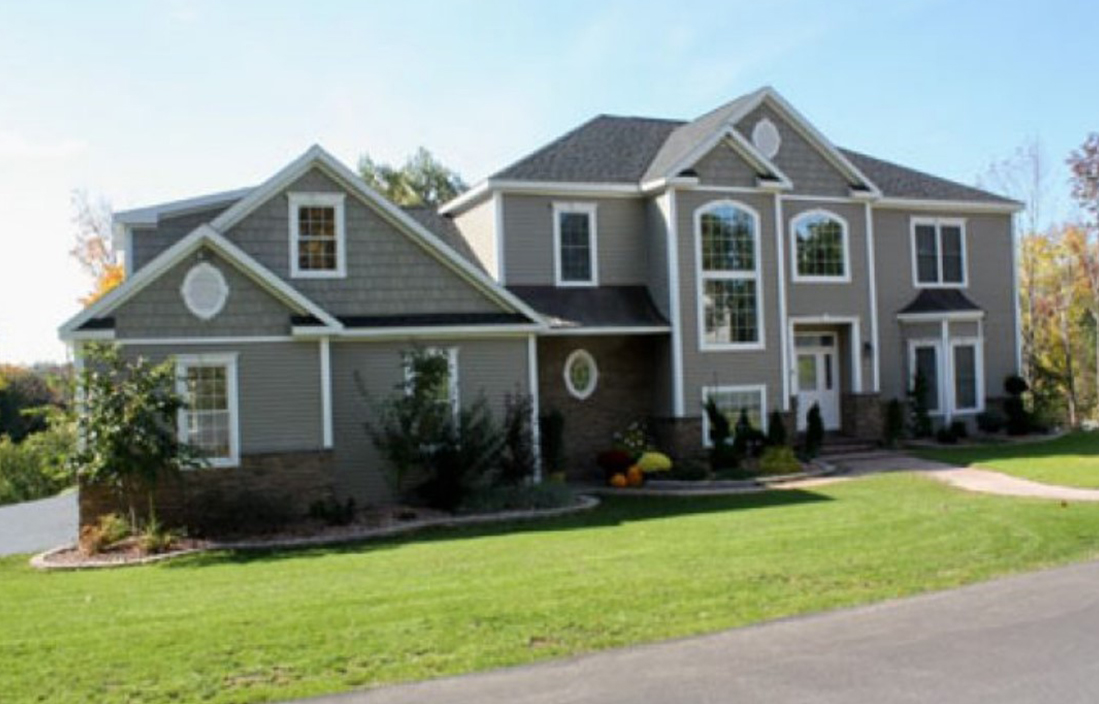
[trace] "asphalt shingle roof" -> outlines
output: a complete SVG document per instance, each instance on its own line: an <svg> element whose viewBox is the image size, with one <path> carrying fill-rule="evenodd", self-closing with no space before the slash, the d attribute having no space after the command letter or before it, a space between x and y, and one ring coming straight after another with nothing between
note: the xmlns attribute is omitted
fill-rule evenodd
<svg viewBox="0 0 1099 704"><path fill-rule="evenodd" d="M657 310L645 286L611 286L563 288L552 286L508 286L509 290L537 311L550 318L552 327L658 327L667 326L668 322Z"/></svg>
<svg viewBox="0 0 1099 704"><path fill-rule="evenodd" d="M980 311L980 307L959 290L946 288L947 289L924 289L907 305L898 314L939 313L954 312Z"/></svg>

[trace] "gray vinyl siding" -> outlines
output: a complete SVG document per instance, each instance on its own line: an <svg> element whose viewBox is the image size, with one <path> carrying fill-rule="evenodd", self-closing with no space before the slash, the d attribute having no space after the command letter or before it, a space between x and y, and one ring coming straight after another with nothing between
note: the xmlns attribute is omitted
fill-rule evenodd
<svg viewBox="0 0 1099 704"><path fill-rule="evenodd" d="M111 313L115 319L116 337L121 338L243 336L289 335L292 310L211 250L204 248L177 264ZM202 320L191 313L184 303L180 288L190 268L203 261L212 264L224 275L229 288L228 298L222 311L211 320Z"/></svg>
<svg viewBox="0 0 1099 704"><path fill-rule="evenodd" d="M924 336L913 332L911 324L901 325L895 316L920 292L913 283L911 223L913 217L966 218L966 269L968 283L963 293L986 312L983 325L985 382L986 395L1001 396L1004 377L1017 372L1015 354L1017 331L1015 327L1012 258L1012 228L1010 216L993 214L966 215L963 210L919 213L897 210L873 209L878 291L878 306L881 336L882 398L903 397L907 379L907 350L903 340L913 336ZM951 335L967 336L974 328L954 325ZM939 327L933 324L934 332L926 336L938 338Z"/></svg>
<svg viewBox="0 0 1099 704"><path fill-rule="evenodd" d="M695 163L692 168L698 175L701 184L753 188L757 186L756 174L754 169L738 154L727 144L721 143Z"/></svg>
<svg viewBox="0 0 1099 704"><path fill-rule="evenodd" d="M227 206L218 207L173 217L162 218L156 227L148 227L134 228L132 232L132 252L133 256L132 269L135 273L162 252L200 226L216 218Z"/></svg>
<svg viewBox="0 0 1099 704"><path fill-rule="evenodd" d="M497 312L502 308L371 208L350 193L345 202L346 234L346 278L289 278L289 217L288 194L295 192L346 192L334 181L316 168L261 205L225 235L261 263L330 313L337 315L376 315L442 313Z"/></svg>
<svg viewBox="0 0 1099 704"><path fill-rule="evenodd" d="M750 142L752 131L759 120L766 116L777 127L781 138L780 150L771 161L793 181L793 193L821 196L849 197L849 184L843 174L782 117L765 104L745 116L735 127Z"/></svg>
<svg viewBox="0 0 1099 704"><path fill-rule="evenodd" d="M499 234L495 232L495 201L492 197L456 216L453 222L466 240L482 266L487 271L496 279L500 281L497 258L497 238Z"/></svg>
<svg viewBox="0 0 1099 704"><path fill-rule="evenodd" d="M665 213L655 197L646 201L646 208L648 256L648 271L647 282L650 295L657 308L666 319L671 319L668 261L668 230Z"/></svg>
<svg viewBox="0 0 1099 704"><path fill-rule="evenodd" d="M403 379L401 352L416 347L458 347L459 400L463 406L471 404L482 392L499 418L507 393L529 393L528 351L526 337L488 339L432 340L373 342L333 341L332 346L333 422L337 484L342 494L355 497L360 503L376 504L390 499L385 466L364 429L371 417L373 405L388 396Z"/></svg>
<svg viewBox="0 0 1099 704"><path fill-rule="evenodd" d="M240 450L242 454L319 450L323 444L323 420L321 399L319 342L287 342L244 343L229 345L128 345L123 348L127 355L144 357L154 361L161 361L175 355L211 353L237 353L237 359Z"/></svg>
<svg viewBox="0 0 1099 704"><path fill-rule="evenodd" d="M796 200L782 200L785 256L783 264L787 285L787 312L790 317L814 317L829 316L858 318L860 327L860 343L871 340L869 280L867 262L865 205L859 204ZM847 221L849 283L795 282L793 276L795 268L795 239L793 235L793 220L800 214L812 210L826 210ZM872 390L872 356L860 355L863 391ZM845 326L840 338L849 342L850 326ZM849 357L845 355L844 360L848 365ZM848 382L853 372L849 371Z"/></svg>
<svg viewBox="0 0 1099 704"><path fill-rule="evenodd" d="M766 384L766 411L781 409L782 397L781 352L775 241L774 196L762 194L727 194L690 191L679 191L677 197L678 244L684 377L683 381L684 409L686 417L700 417L702 387L709 386L749 385ZM697 287L696 258L695 210L708 203L728 199L734 200L753 208L760 216L760 239L761 265L758 289L761 293L760 306L765 348L759 351L701 351L697 307L699 296Z"/></svg>
<svg viewBox="0 0 1099 704"><path fill-rule="evenodd" d="M638 198L616 198L594 199L562 196L558 197L503 194L504 263L505 277L508 285L555 285L553 203L597 203L597 260L600 285L644 285L647 281L646 211L645 200Z"/></svg>

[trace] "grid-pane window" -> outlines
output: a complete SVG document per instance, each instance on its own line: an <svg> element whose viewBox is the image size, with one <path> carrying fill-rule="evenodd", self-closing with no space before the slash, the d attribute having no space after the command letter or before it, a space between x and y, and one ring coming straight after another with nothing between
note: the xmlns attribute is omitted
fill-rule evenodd
<svg viewBox="0 0 1099 704"><path fill-rule="evenodd" d="M337 266L336 209L331 206L303 206L298 209L298 268L303 271L335 271Z"/></svg>
<svg viewBox="0 0 1099 704"><path fill-rule="evenodd" d="M705 390L705 400L713 399L721 412L729 421L731 427L735 428L742 411L746 412L748 420L752 427L758 430L764 430L764 392L762 388L737 388L713 388ZM705 425L705 438L709 437L708 421L703 413Z"/></svg>
<svg viewBox="0 0 1099 704"><path fill-rule="evenodd" d="M181 440L192 446L208 460L227 460L233 457L232 419L233 407L230 388L232 371L229 365L221 363L213 364L192 363L182 367L182 379L186 408L182 411Z"/></svg>
<svg viewBox="0 0 1099 704"><path fill-rule="evenodd" d="M846 276L845 247L845 226L839 219L824 213L816 213L799 218L795 225L797 275L804 277L842 278Z"/></svg>
<svg viewBox="0 0 1099 704"><path fill-rule="evenodd" d="M926 383L926 401L928 409L934 411L940 409L939 397L938 348L929 344L927 346L916 346L915 351L915 358L913 384L915 383L915 374L921 374Z"/></svg>
<svg viewBox="0 0 1099 704"><path fill-rule="evenodd" d="M757 246L757 219L748 211L731 204L724 203L704 210L698 217L699 277L702 323L702 342L707 345L753 345L761 342L759 300L759 278Z"/></svg>
<svg viewBox="0 0 1099 704"><path fill-rule="evenodd" d="M975 345L955 345L954 350L954 401L956 410L972 410L978 407L977 351Z"/></svg>
<svg viewBox="0 0 1099 704"><path fill-rule="evenodd" d="M928 286L955 286L966 285L965 238L961 221L929 219L916 222L913 231L913 241L917 284Z"/></svg>
<svg viewBox="0 0 1099 704"><path fill-rule="evenodd" d="M560 274L562 282L587 283L593 280L593 263L591 233L591 212L558 212L558 221L560 244Z"/></svg>

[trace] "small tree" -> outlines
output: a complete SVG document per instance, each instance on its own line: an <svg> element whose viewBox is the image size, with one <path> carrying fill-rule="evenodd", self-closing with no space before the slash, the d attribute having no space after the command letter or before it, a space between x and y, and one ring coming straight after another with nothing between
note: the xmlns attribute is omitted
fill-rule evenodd
<svg viewBox="0 0 1099 704"><path fill-rule="evenodd" d="M155 365L143 358L127 361L115 345L91 345L85 352L85 365L77 380L81 396L78 420L79 445L71 460L76 477L82 482L110 488L128 508L132 523L136 521L134 499L144 493L147 499L148 520L155 523L156 511L154 493L155 487L164 476L200 463L194 449L178 440L176 430L177 415L185 406L184 400L176 391L175 363L171 360Z"/></svg>
<svg viewBox="0 0 1099 704"><path fill-rule="evenodd" d="M902 438L904 431L904 412L902 402L895 398L890 400L887 406L885 422L883 430L883 442L885 446L891 448L896 447L898 441Z"/></svg>
<svg viewBox="0 0 1099 704"><path fill-rule="evenodd" d="M565 420L563 415L558 409L552 409L540 417L539 421L540 429L540 441L542 462L547 472L551 477L564 471L564 428Z"/></svg>
<svg viewBox="0 0 1099 704"><path fill-rule="evenodd" d="M503 430L503 447L500 458L500 481L509 484L520 484L533 478L537 462L534 447L531 419L532 415L532 398L525 394L509 394L505 399Z"/></svg>
<svg viewBox="0 0 1099 704"><path fill-rule="evenodd" d="M932 436L932 423L929 410L928 400L930 389L927 379L921 370L917 369L910 389L908 393L910 421L910 429L913 436L917 438L925 438Z"/></svg>
<svg viewBox="0 0 1099 704"><path fill-rule="evenodd" d="M774 447L786 446L787 442L787 434L784 417L782 413L776 410L771 412L769 418L766 445Z"/></svg>
<svg viewBox="0 0 1099 704"><path fill-rule="evenodd" d="M714 397L708 397L703 405L709 425L709 438L711 445L709 456L711 468L713 472L736 467L737 459L731 444L732 428L727 416L718 406Z"/></svg>
<svg viewBox="0 0 1099 704"><path fill-rule="evenodd" d="M823 443L824 435L824 428L819 405L820 404L814 403L808 412L806 422L807 422L804 446L805 455L809 457L814 457L818 454Z"/></svg>

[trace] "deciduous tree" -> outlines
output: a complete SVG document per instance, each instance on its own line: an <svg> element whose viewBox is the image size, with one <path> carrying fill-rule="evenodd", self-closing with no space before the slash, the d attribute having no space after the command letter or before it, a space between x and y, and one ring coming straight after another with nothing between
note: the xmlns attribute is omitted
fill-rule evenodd
<svg viewBox="0 0 1099 704"><path fill-rule="evenodd" d="M359 162L359 172L368 185L400 206L438 206L464 192L468 188L459 174L435 158L427 149L421 147L400 167L374 162L368 154L363 154Z"/></svg>

